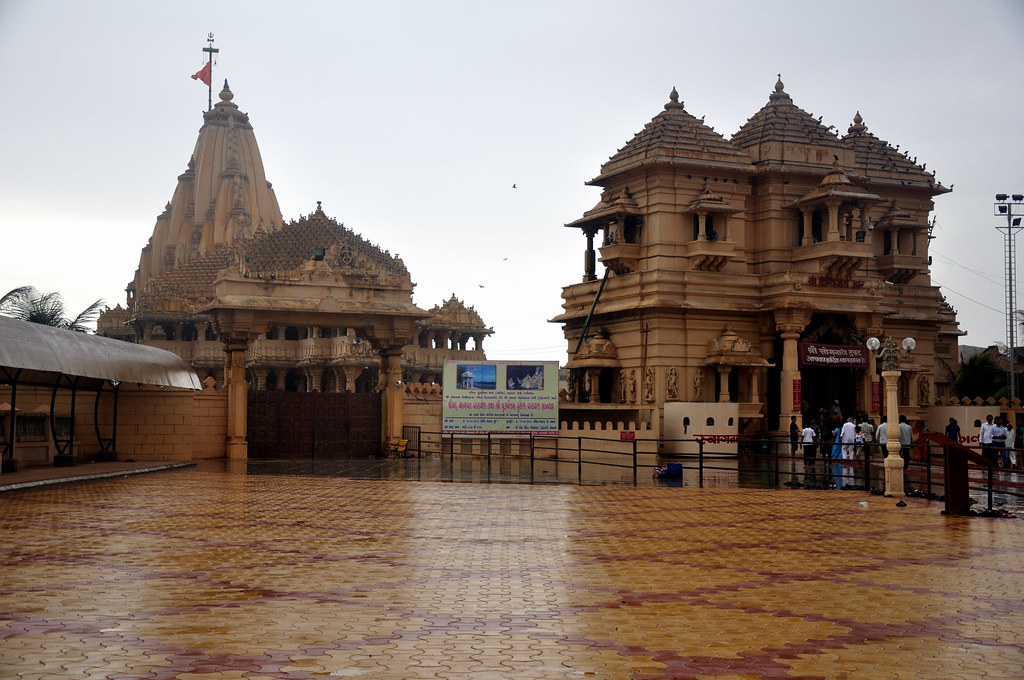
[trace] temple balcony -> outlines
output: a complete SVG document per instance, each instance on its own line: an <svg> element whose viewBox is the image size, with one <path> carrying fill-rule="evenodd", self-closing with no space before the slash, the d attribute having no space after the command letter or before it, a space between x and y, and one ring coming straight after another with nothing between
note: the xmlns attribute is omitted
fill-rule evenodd
<svg viewBox="0 0 1024 680"><path fill-rule="evenodd" d="M906 283L919 274L927 271L927 259L921 256L911 255L890 254L875 258L876 267L884 280L896 283Z"/></svg>
<svg viewBox="0 0 1024 680"><path fill-rule="evenodd" d="M600 247L600 259L603 265L615 273L620 275L636 270L640 252L640 244L626 243L611 243Z"/></svg>
<svg viewBox="0 0 1024 680"><path fill-rule="evenodd" d="M685 253L689 259L691 270L716 272L722 270L728 262L736 257L736 242L727 241L700 239L686 244Z"/></svg>
<svg viewBox="0 0 1024 680"><path fill-rule="evenodd" d="M836 278L848 278L865 264L874 255L874 247L872 243L844 240L825 241L803 245L793 249L792 254L794 264L798 270L818 273L825 276Z"/></svg>

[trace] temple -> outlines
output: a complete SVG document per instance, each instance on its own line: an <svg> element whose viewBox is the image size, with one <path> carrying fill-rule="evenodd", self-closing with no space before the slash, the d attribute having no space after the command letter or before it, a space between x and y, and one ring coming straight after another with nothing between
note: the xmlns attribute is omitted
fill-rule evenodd
<svg viewBox="0 0 1024 680"><path fill-rule="evenodd" d="M864 346L868 337L915 337L918 347L902 365L901 410L912 418L949 391L950 368L957 365L957 317L929 276L932 200L948 191L923 164L872 134L858 111L844 137L795 104L779 78L765 105L728 139L687 111L674 88L663 110L601 167L600 174L587 184L602 189L598 204L568 226L585 238L582 280L564 287L562 311L553 321L562 324L568 347L569 384L563 409L574 420L664 422L666 403L731 404L738 416L737 433L782 432L792 416L813 417L837 404L843 413L879 416L881 392L875 358Z"/></svg>
<svg viewBox="0 0 1024 680"><path fill-rule="evenodd" d="M466 307L455 295L427 312L412 303L414 284L402 258L374 245L326 214L319 201L313 212L285 222L271 184L267 180L249 117L238 109L226 80L218 101L207 113L185 173L180 174L171 200L159 216L127 292L126 305L105 310L97 321L97 334L161 348L181 356L206 385L227 390L225 454L230 458L248 458L250 442L259 456L315 455L316 446L353 455L373 455L402 437L404 385L411 381L430 383L441 380L445 359L484 361L483 339L492 333L472 307ZM322 422L320 438L307 443L313 415ZM326 397L315 401L286 399L285 395L316 393Z"/></svg>

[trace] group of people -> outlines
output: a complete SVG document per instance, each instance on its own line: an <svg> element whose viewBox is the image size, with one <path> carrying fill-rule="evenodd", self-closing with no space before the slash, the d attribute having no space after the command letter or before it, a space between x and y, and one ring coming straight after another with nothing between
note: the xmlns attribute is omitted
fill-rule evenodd
<svg viewBox="0 0 1024 680"><path fill-rule="evenodd" d="M872 447L885 448L889 440L888 425L884 416L877 428L873 418L868 418L866 414L861 415L859 425L853 416L837 423L832 412L838 412L838 401L828 412L822 422L824 428L820 427L818 419L810 418L802 429L797 425L797 416L791 416L790 437L794 456L802 448L806 481L811 482L815 481L816 465L819 455L826 466L831 462L832 482L838 488L856 483L851 479L855 466L853 460L865 460L865 452ZM922 422L916 431L902 414L899 418L897 437L900 445L900 454L904 462L904 470L908 467L915 442L923 441L921 434L925 429Z"/></svg>
<svg viewBox="0 0 1024 680"><path fill-rule="evenodd" d="M888 425L884 416L876 428L874 419L862 414L859 425L852 416L843 420L837 402L829 409L820 409L818 418L807 419L803 428L798 427L797 416L792 416L790 427L790 438L794 457L802 450L806 480L812 483L816 481L816 463L820 456L827 474L830 464L834 483L837 487L852 484L850 472L857 467L850 461L865 460L865 452L872 447L885 451L889 438ZM990 415L980 424L979 439L982 454L997 467L1014 468L1024 466L1024 450L1018 460L1016 447L1024 448L1024 427L1020 432L1003 417ZM928 429L922 420L912 427L904 415L899 415L898 437L905 470L916 450L918 458L925 460L929 444L923 435ZM944 433L947 438L959 442L961 438L961 429L955 418L950 418Z"/></svg>
<svg viewBox="0 0 1024 680"><path fill-rule="evenodd" d="M1005 418L989 414L980 426L979 433L979 442L981 449L981 454L998 467L1013 468L1018 466L1016 451L1015 447L1020 438L1016 436L1016 428L1009 424ZM955 424L955 420L951 418L951 424Z"/></svg>

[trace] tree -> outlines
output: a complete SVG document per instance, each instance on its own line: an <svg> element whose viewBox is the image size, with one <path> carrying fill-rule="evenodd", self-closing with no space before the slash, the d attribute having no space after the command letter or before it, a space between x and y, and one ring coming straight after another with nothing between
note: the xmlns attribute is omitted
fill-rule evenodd
<svg viewBox="0 0 1024 680"><path fill-rule="evenodd" d="M98 299L74 318L68 318L59 292L41 293L31 286L24 286L11 290L0 298L0 314L25 321L80 332L88 332L92 329L88 326L97 319L105 300Z"/></svg>
<svg viewBox="0 0 1024 680"><path fill-rule="evenodd" d="M961 398L966 397L970 398L996 396L999 392L1007 387L1007 374L993 360L990 356L983 354L977 354L962 362L958 370L953 374L952 391L954 395Z"/></svg>

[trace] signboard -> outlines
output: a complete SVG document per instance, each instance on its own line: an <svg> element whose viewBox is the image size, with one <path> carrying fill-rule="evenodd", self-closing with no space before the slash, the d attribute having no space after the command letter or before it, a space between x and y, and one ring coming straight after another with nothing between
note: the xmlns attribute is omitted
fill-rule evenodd
<svg viewBox="0 0 1024 680"><path fill-rule="evenodd" d="M470 362L445 360L443 374L442 432L448 434L485 435L489 434L558 436L558 362Z"/></svg>
<svg viewBox="0 0 1024 680"><path fill-rule="evenodd" d="M876 381L872 381L871 386L871 411L874 413L879 413L881 406L880 383Z"/></svg>
<svg viewBox="0 0 1024 680"><path fill-rule="evenodd" d="M865 346L857 345L832 345L800 342L798 346L800 366L823 367L856 368L868 368L868 351Z"/></svg>
<svg viewBox="0 0 1024 680"><path fill-rule="evenodd" d="M794 379L792 383L792 410L797 413L801 412L803 407L802 402L802 384L800 379Z"/></svg>

